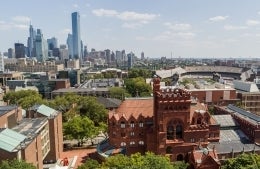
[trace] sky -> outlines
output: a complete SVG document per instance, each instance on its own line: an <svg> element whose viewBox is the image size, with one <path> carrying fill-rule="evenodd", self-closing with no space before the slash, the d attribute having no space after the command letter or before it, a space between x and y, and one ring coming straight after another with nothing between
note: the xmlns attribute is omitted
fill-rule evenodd
<svg viewBox="0 0 260 169"><path fill-rule="evenodd" d="M0 52L5 52L10 48L14 48L14 43L20 42L26 45L29 34L29 25L32 24L35 29L41 29L45 39L56 37L59 44L66 44L67 35L71 32L71 12L79 12L81 25L81 38L84 44L88 46L88 50L94 49L98 51L108 49L115 51L125 49L127 54L132 51L138 58L143 51L146 57L152 58L165 56L168 58L184 57L193 58L199 57L214 58L238 58L236 57L260 58L260 0L195 0L40 0L27 0L23 1L17 0L2 0L0 3Z"/></svg>

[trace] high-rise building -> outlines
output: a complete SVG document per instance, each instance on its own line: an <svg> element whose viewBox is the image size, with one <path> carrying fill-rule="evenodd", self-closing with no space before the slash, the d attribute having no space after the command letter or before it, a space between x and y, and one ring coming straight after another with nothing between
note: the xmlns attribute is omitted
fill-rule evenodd
<svg viewBox="0 0 260 169"><path fill-rule="evenodd" d="M69 58L72 59L73 57L73 38L72 34L68 34L67 41L68 48L69 54Z"/></svg>
<svg viewBox="0 0 260 169"><path fill-rule="evenodd" d="M51 39L47 39L48 46L48 50L53 50L54 48L58 48L58 42L57 38L53 37Z"/></svg>
<svg viewBox="0 0 260 169"><path fill-rule="evenodd" d="M141 60L144 60L144 52L141 52Z"/></svg>
<svg viewBox="0 0 260 169"><path fill-rule="evenodd" d="M34 51L35 45L36 34L35 30L34 30L32 25L30 25L29 32L29 36L27 41L28 51L28 56L30 57L34 57L34 53L35 49Z"/></svg>
<svg viewBox="0 0 260 169"><path fill-rule="evenodd" d="M108 49L106 49L105 52L105 59L107 64L109 65L111 61L111 51Z"/></svg>
<svg viewBox="0 0 260 169"><path fill-rule="evenodd" d="M46 61L48 57L48 53L47 42L43 37L43 35L40 29L37 29L37 33L35 43L36 54L36 58L38 62L42 62Z"/></svg>
<svg viewBox="0 0 260 169"><path fill-rule="evenodd" d="M15 58L15 52L13 48L9 48L8 51L8 58Z"/></svg>
<svg viewBox="0 0 260 169"><path fill-rule="evenodd" d="M75 59L81 59L81 45L80 28L80 16L78 12L74 12L71 14L72 20L72 28L73 44L73 54L72 58Z"/></svg>
<svg viewBox="0 0 260 169"><path fill-rule="evenodd" d="M25 58L25 48L24 44L20 43L15 43L15 58Z"/></svg>
<svg viewBox="0 0 260 169"><path fill-rule="evenodd" d="M0 52L0 72L4 72L4 57Z"/></svg>
<svg viewBox="0 0 260 169"><path fill-rule="evenodd" d="M133 66L134 53L133 52L129 52L131 53L127 54L127 59L128 57L127 64L128 69L132 68Z"/></svg>

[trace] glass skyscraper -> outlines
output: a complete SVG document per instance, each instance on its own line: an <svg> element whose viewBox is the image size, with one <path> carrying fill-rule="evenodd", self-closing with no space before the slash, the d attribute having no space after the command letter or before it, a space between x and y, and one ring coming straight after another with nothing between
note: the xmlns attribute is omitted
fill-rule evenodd
<svg viewBox="0 0 260 169"><path fill-rule="evenodd" d="M78 12L74 12L71 14L72 18L72 31L73 47L73 54L72 58L75 59L80 59L81 61L81 45L80 28L80 17Z"/></svg>

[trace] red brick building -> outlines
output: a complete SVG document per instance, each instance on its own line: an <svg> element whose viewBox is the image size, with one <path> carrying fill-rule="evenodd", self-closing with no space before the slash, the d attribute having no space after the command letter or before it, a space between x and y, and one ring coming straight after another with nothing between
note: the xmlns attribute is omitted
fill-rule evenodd
<svg viewBox="0 0 260 169"><path fill-rule="evenodd" d="M14 106L4 106L0 107L0 160L14 159L15 158L20 160L21 159L36 166L37 168L42 169L44 162L56 162L60 157L63 150L62 118L61 113L44 105L42 105L33 107L30 111L25 114L20 107Z"/></svg>
<svg viewBox="0 0 260 169"><path fill-rule="evenodd" d="M219 138L219 126L211 117L207 110L207 106L193 101L190 92L177 88L160 89L160 79L155 77L153 85L153 98L140 98L128 99L122 102L118 109L109 112L109 142L105 142L98 147L98 151L101 155L106 156L110 155L119 151L129 154L140 152L152 151L156 154L168 155L172 161L180 160L190 161L195 158L196 162L198 156L193 154L198 153L202 148L206 148L209 142L218 142ZM203 163L208 164L207 160L215 160L211 168L219 168L220 164L217 156L214 156L214 153L208 153L204 155L208 158L200 159L201 166L191 162L191 168L203 168ZM210 152L215 151L207 148Z"/></svg>

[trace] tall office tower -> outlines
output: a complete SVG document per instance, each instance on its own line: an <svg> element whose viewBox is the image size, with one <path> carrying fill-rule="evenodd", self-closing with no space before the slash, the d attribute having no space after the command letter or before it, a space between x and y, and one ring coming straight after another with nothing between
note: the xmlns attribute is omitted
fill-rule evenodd
<svg viewBox="0 0 260 169"><path fill-rule="evenodd" d="M82 59L79 57L83 56L81 54L81 45L80 28L80 17L78 12L75 12L71 14L72 20L72 28L73 44L73 57L71 58L78 59Z"/></svg>
<svg viewBox="0 0 260 169"><path fill-rule="evenodd" d="M111 61L111 51L108 49L106 49L105 52L105 59L107 64L109 65Z"/></svg>
<svg viewBox="0 0 260 169"><path fill-rule="evenodd" d="M84 52L83 56L83 60L86 60L88 56L88 51L87 46L84 46L84 50L83 54Z"/></svg>
<svg viewBox="0 0 260 169"><path fill-rule="evenodd" d="M36 58L38 62L43 62L47 60L48 58L48 47L47 42L43 37L43 35L40 29L37 29L37 31L35 43L36 54Z"/></svg>
<svg viewBox="0 0 260 169"><path fill-rule="evenodd" d="M29 32L29 36L27 41L28 51L28 57L35 57L34 50L35 46L34 41L35 43L36 34L35 30L34 30L32 25L30 25Z"/></svg>
<svg viewBox="0 0 260 169"><path fill-rule="evenodd" d="M129 52L131 53L127 54L127 59L128 57L127 64L128 69L132 68L133 66L134 53L133 52Z"/></svg>
<svg viewBox="0 0 260 169"><path fill-rule="evenodd" d="M9 48L8 51L8 58L15 58L15 50L13 48Z"/></svg>
<svg viewBox="0 0 260 169"><path fill-rule="evenodd" d="M111 57L111 62L114 62L115 60L115 54L112 50Z"/></svg>
<svg viewBox="0 0 260 169"><path fill-rule="evenodd" d="M24 44L20 43L15 43L15 58L25 58L25 48Z"/></svg>
<svg viewBox="0 0 260 169"><path fill-rule="evenodd" d="M141 60L144 60L144 52L141 52Z"/></svg>
<svg viewBox="0 0 260 169"><path fill-rule="evenodd" d="M51 39L47 39L48 46L48 50L53 50L54 48L58 48L58 42L57 38L53 37Z"/></svg>
<svg viewBox="0 0 260 169"><path fill-rule="evenodd" d="M0 72L4 72L4 57L0 52Z"/></svg>
<svg viewBox="0 0 260 169"><path fill-rule="evenodd" d="M73 38L72 34L68 34L67 41L68 48L69 54L69 58L72 59L73 57Z"/></svg>

